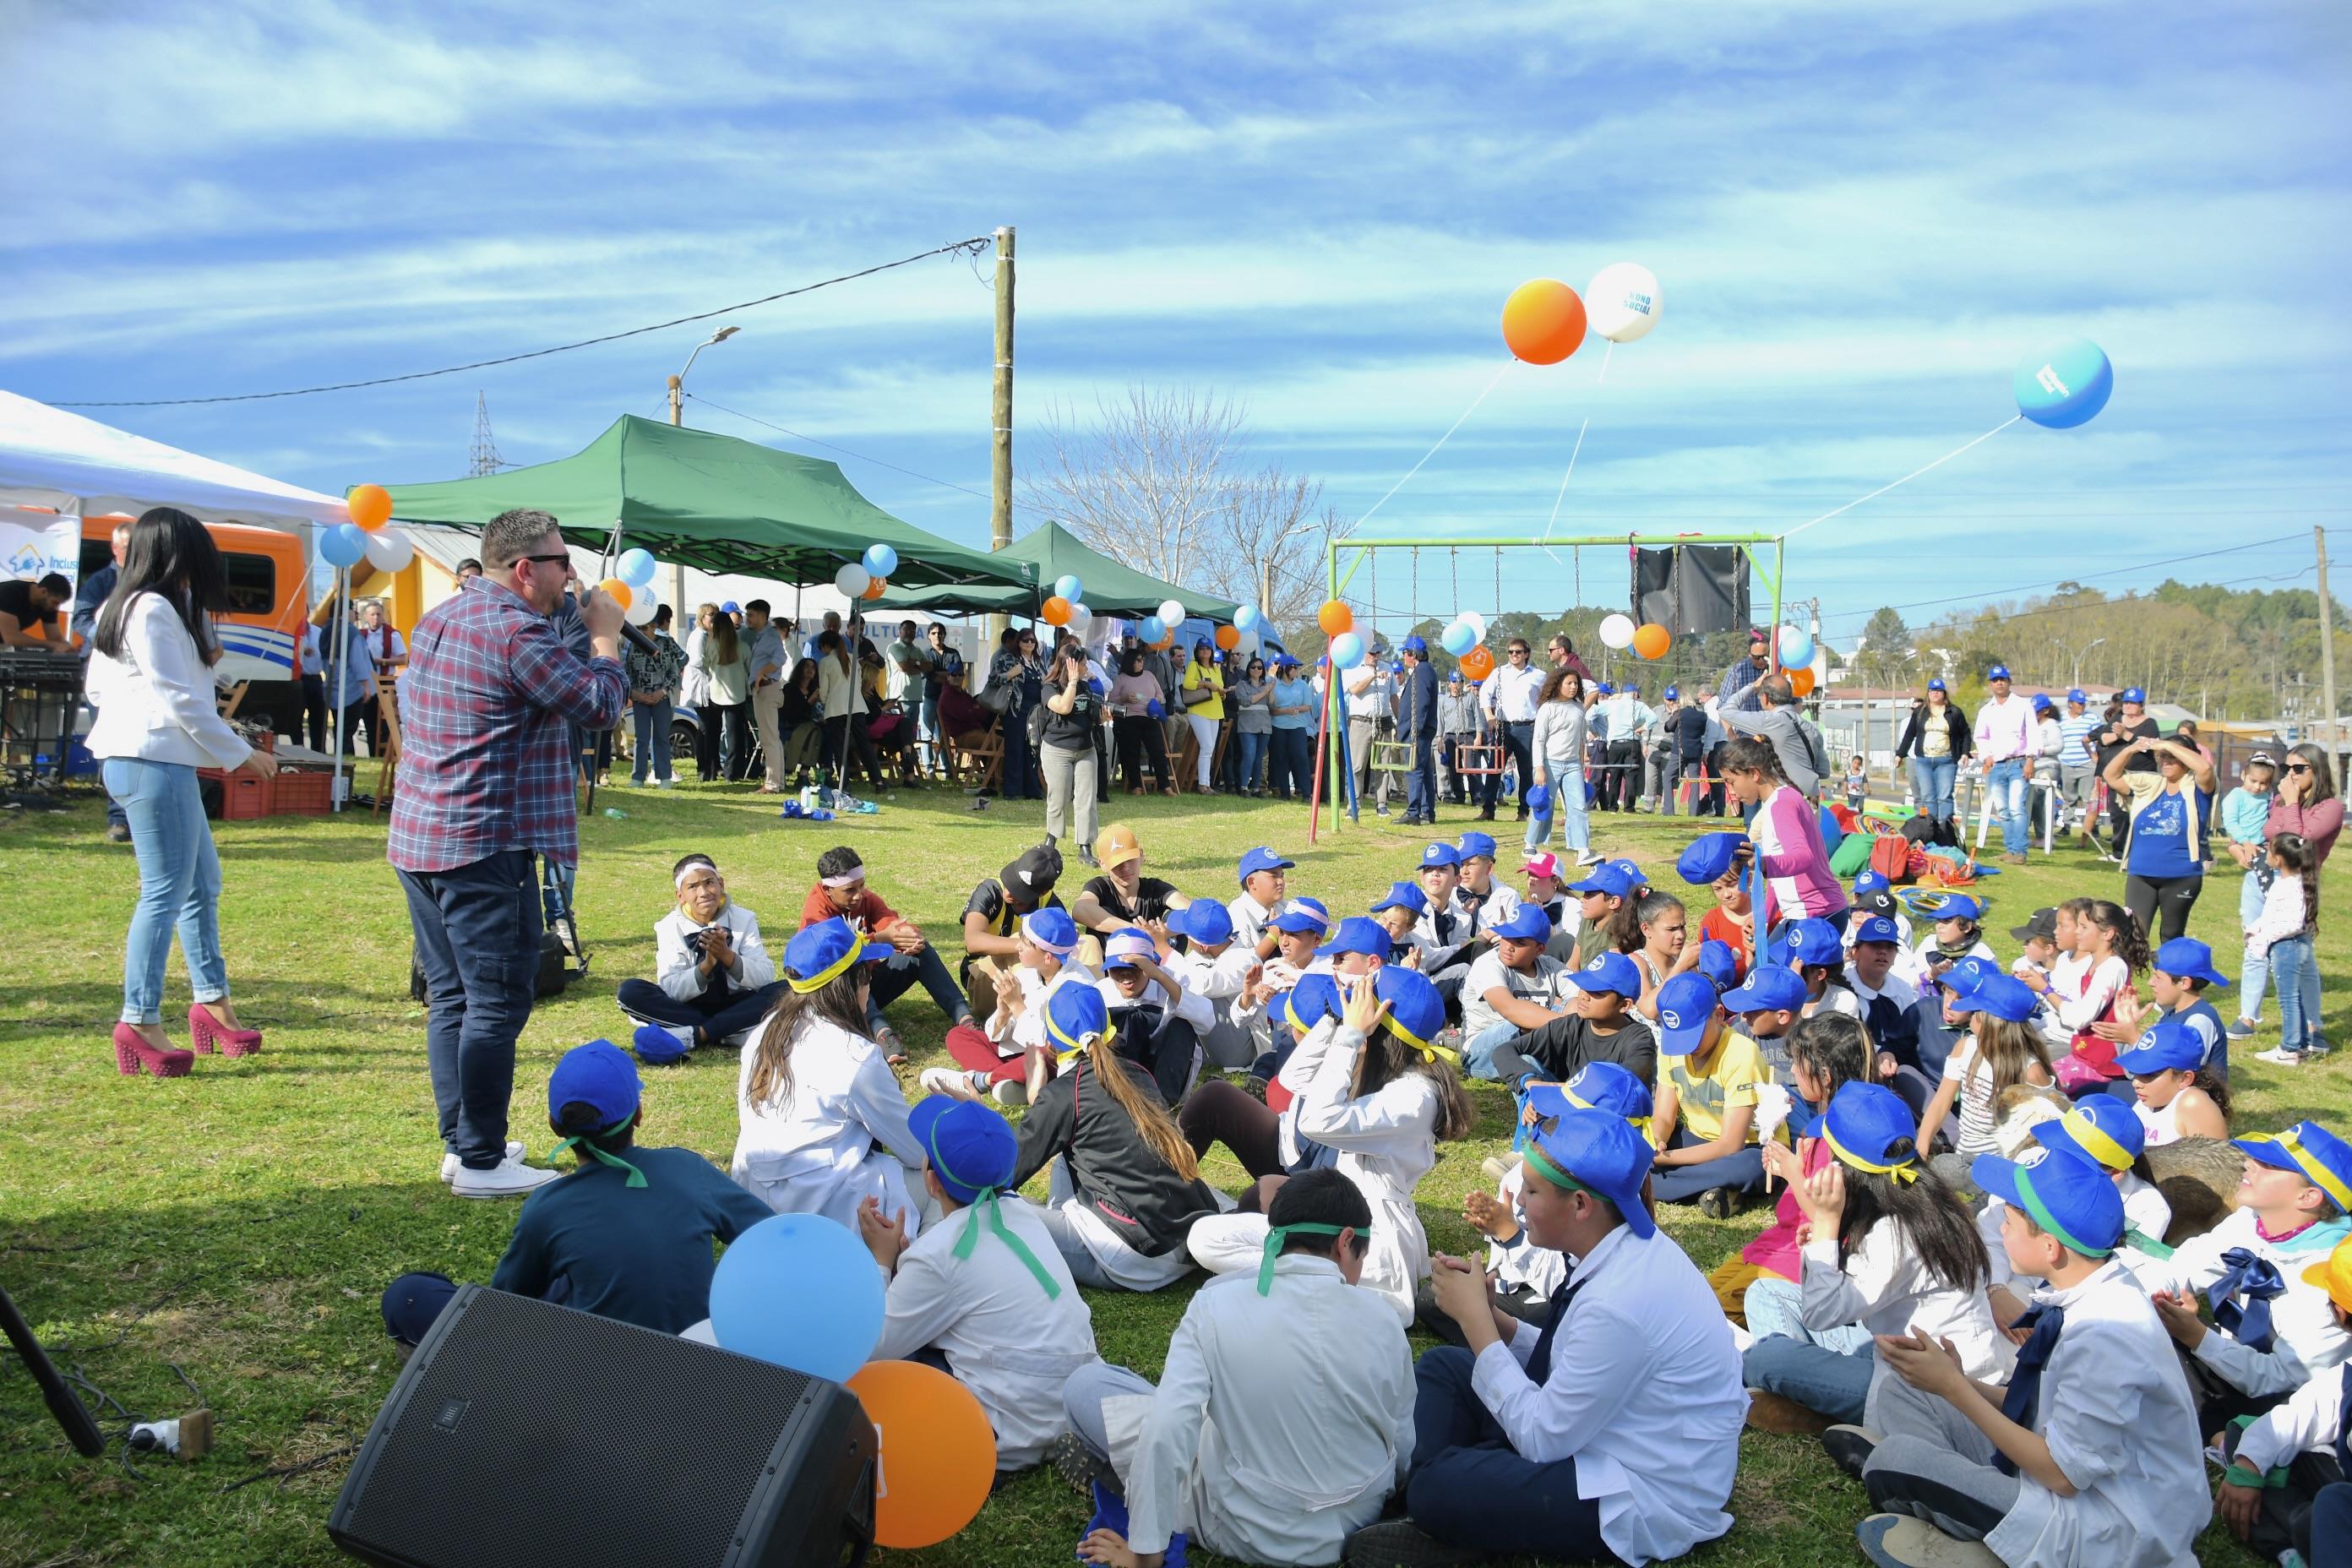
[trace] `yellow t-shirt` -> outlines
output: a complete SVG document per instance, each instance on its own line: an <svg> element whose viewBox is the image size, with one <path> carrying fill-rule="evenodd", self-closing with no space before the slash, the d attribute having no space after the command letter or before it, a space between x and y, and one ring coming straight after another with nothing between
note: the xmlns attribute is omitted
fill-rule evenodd
<svg viewBox="0 0 2352 1568"><path fill-rule="evenodd" d="M1185 716L1221 721L1224 716L1221 695L1223 689L1222 671L1214 666L1204 667L1195 660L1186 664L1181 686L1188 692L1206 685L1215 694L1205 700L1186 706Z"/></svg>
<svg viewBox="0 0 2352 1568"><path fill-rule="evenodd" d="M1772 1070L1755 1041L1739 1032L1727 1029L1718 1040L1717 1048L1704 1073L1693 1075L1690 1056L1666 1058L1666 1079L1677 1091L1680 1121L1694 1140L1708 1142L1720 1135L1727 1110L1742 1106L1752 1107L1759 1103L1758 1086L1772 1081ZM1747 1142L1752 1145L1758 1139L1752 1118Z"/></svg>

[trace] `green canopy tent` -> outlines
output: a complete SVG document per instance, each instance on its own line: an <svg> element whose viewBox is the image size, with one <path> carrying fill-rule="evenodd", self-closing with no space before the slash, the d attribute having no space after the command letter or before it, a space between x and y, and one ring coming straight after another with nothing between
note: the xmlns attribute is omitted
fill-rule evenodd
<svg viewBox="0 0 2352 1568"><path fill-rule="evenodd" d="M624 415L583 451L566 458L485 476L440 482L388 486L395 520L408 523L479 526L510 508L536 508L555 515L568 542L586 548L607 549L614 519L620 522L624 547L641 547L666 562L793 583L830 583L841 564L858 561L871 543L888 543L899 555L891 581L918 586L979 585L1017 596L1034 594L1035 566L1024 560L961 546L913 527L873 505L850 484L836 465L740 439Z"/></svg>
<svg viewBox="0 0 2352 1568"><path fill-rule="evenodd" d="M1183 605L1187 616L1223 625L1232 623L1237 605L1153 579L1089 548L1060 525L1048 521L995 553L998 561L1027 563L1034 570L1033 585L1023 588L967 584L899 588L904 574L893 575L893 586L877 604L873 612L991 613L1034 616L1061 575L1076 575L1083 585L1083 601L1097 615L1140 617L1156 614L1160 605L1172 598Z"/></svg>

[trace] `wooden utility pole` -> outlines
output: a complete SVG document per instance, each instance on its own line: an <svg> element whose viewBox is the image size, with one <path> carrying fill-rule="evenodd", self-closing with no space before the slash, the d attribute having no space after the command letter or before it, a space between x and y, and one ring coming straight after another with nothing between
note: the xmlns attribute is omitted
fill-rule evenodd
<svg viewBox="0 0 2352 1568"><path fill-rule="evenodd" d="M2337 733L2337 711L2332 634L2333 605L2329 579L2324 527L2315 526L2323 681L2323 701L2326 709L2326 745L2331 765L2335 768L2340 739Z"/></svg>
<svg viewBox="0 0 2352 1568"><path fill-rule="evenodd" d="M673 625L677 630L681 641L693 624L692 617L685 603L686 586L686 569L681 563L673 562L670 570L670 602L674 618ZM682 374L672 374L667 379L667 390L669 422L674 426L682 426Z"/></svg>
<svg viewBox="0 0 2352 1568"><path fill-rule="evenodd" d="M1004 550L1012 542L1012 487L1013 386L1014 347L1014 276L1015 230L1011 225L996 228L997 252L994 285L995 302L992 410L992 486L991 551ZM988 618L988 642L982 658L992 658L1005 626L1005 616L998 614Z"/></svg>

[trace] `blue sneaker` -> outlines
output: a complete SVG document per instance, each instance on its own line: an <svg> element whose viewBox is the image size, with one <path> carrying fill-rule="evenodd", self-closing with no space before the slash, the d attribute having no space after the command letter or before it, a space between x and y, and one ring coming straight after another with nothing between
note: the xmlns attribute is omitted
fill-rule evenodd
<svg viewBox="0 0 2352 1568"><path fill-rule="evenodd" d="M2229 1024L2225 1030L2225 1037L2231 1040L2241 1040L2253 1037L2258 1028L2257 1022L2241 1017Z"/></svg>

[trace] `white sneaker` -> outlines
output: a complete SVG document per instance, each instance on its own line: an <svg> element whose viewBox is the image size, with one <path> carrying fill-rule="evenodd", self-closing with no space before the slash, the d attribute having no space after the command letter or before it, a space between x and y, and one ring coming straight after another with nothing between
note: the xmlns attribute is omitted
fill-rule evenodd
<svg viewBox="0 0 2352 1568"><path fill-rule="evenodd" d="M511 1153L497 1166L483 1171L461 1167L453 1177L450 1189L458 1196L471 1198L492 1198L522 1195L546 1184L560 1179L561 1173L526 1165L520 1152Z"/></svg>
<svg viewBox="0 0 2352 1568"><path fill-rule="evenodd" d="M976 1075L961 1068L934 1067L923 1070L919 1077L919 1086L929 1094L943 1095L965 1100L978 1100L981 1097L981 1085L975 1082Z"/></svg>
<svg viewBox="0 0 2352 1568"><path fill-rule="evenodd" d="M457 1173L462 1167L459 1157L453 1152L446 1152L440 1169L440 1180L446 1184L453 1182ZM518 1141L509 1141L505 1146L505 1159L520 1161L525 1155L525 1144Z"/></svg>
<svg viewBox="0 0 2352 1568"><path fill-rule="evenodd" d="M1588 849L1576 854L1575 862L1580 868L1588 868L1601 863L1603 857L1592 850Z"/></svg>
<svg viewBox="0 0 2352 1568"><path fill-rule="evenodd" d="M997 1082L990 1092L997 1104L1007 1107L1024 1107L1029 1103L1029 1092L1025 1082L1018 1079Z"/></svg>
<svg viewBox="0 0 2352 1568"><path fill-rule="evenodd" d="M2304 1058L2302 1053L2291 1052L2280 1047L2255 1054L2255 1059L2276 1066L2295 1067L2302 1065Z"/></svg>

